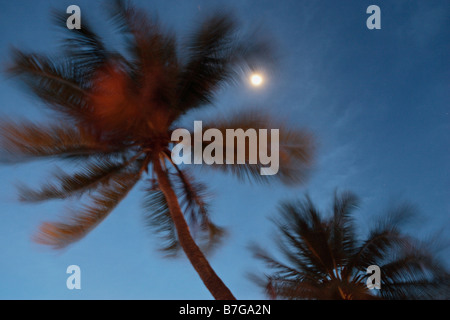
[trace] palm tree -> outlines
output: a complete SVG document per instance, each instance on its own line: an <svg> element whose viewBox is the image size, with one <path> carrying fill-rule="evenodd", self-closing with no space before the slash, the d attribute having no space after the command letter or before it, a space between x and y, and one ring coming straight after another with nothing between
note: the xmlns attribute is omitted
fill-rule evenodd
<svg viewBox="0 0 450 320"><path fill-rule="evenodd" d="M450 275L431 250L399 230L400 223L410 216L412 207L407 205L400 206L391 211L385 218L374 224L365 240L357 237L353 211L358 205L358 198L350 193L335 194L331 217L327 219L321 216L309 197L304 200L285 202L280 206L280 219L275 221L279 234L278 238L281 252L288 262L284 263L256 245L252 248L257 258L262 260L272 272L264 277L252 275L255 280L264 287L267 294L272 298L295 299L334 299L437 299L448 298L450 291ZM366 283L371 273L367 273L367 268L373 265L379 266L381 275L381 290L369 290Z"/></svg>
<svg viewBox="0 0 450 320"><path fill-rule="evenodd" d="M80 30L67 30L64 15L55 14L56 21L67 33L62 54L55 57L14 50L14 64L8 71L17 77L54 112L55 118L49 123L34 123L29 121L5 122L1 125L3 160L13 162L50 158L66 161L75 161L77 168L76 172L57 171L45 185L38 189L20 186L20 200L30 202L80 197L88 202L75 210L70 210L63 221L43 223L34 240L59 250L81 239L105 219L108 215L139 181L143 180L147 183L145 205L150 211L148 220L164 238L163 247L169 253L181 248L215 299L234 299L233 295L213 270L196 241L211 246L224 234L223 229L213 224L209 216L205 186L195 180L189 172L171 161L171 135L189 112L212 104L216 93L225 85L235 82L245 70L253 67L266 56L269 46L263 41L241 36L232 15L220 13L209 16L180 43L173 34L163 30L159 23L123 1L115 1L111 8L111 18L124 38L126 45L122 53L109 49L84 19ZM275 177L286 183L298 182L304 177L305 167L311 159L312 143L308 134L275 122L267 115L247 111L236 114L227 119L216 118L203 126L221 130L239 128L280 128L280 172ZM272 182L273 177L259 176L260 164L247 164L233 167L217 165L209 167L229 171L243 179Z"/></svg>

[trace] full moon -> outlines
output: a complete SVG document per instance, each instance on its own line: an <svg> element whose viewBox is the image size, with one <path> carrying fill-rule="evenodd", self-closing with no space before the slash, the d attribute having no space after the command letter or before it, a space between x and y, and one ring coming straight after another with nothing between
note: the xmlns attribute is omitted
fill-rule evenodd
<svg viewBox="0 0 450 320"><path fill-rule="evenodd" d="M257 74L253 74L250 79L251 80L251 84L254 86L259 86L263 83L263 79L261 75Z"/></svg>

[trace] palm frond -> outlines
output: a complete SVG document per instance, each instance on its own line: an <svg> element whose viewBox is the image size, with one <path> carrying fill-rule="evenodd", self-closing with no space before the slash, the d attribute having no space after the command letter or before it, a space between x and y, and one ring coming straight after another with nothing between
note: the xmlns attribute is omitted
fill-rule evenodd
<svg viewBox="0 0 450 320"><path fill-rule="evenodd" d="M255 258L256 258L264 262L267 267L273 271L272 276L280 278L295 279L301 279L316 280L318 279L315 273L305 268L306 265L302 263L296 268L283 263L279 261L273 257L265 250L256 244L251 244L250 248ZM298 260L293 263L295 265Z"/></svg>
<svg viewBox="0 0 450 320"><path fill-rule="evenodd" d="M83 25L81 29L68 30L66 27L67 14L64 12L54 11L52 15L56 26L61 27L66 37L63 41L63 49L65 54L73 63L78 69L83 70L84 73L89 73L85 76L91 75L93 71L100 65L105 62L109 54L100 36L94 32L88 21L84 17L83 21Z"/></svg>
<svg viewBox="0 0 450 320"><path fill-rule="evenodd" d="M175 187L180 196L178 199L182 208L184 208L184 213L190 223L201 226L209 223L207 199L210 197L205 184L198 182L196 182L193 176L185 170L178 169L176 173L173 174L178 178L174 181L177 183Z"/></svg>
<svg viewBox="0 0 450 320"><path fill-rule="evenodd" d="M364 271L369 265L382 265L389 257L388 253L396 252L405 250L409 250L411 243L411 237L401 231L401 226L412 217L415 213L412 206L408 204L402 204L404 205L395 206L386 211L386 214L378 218L366 239L359 247L358 249L349 261L347 265L350 269L357 266Z"/></svg>
<svg viewBox="0 0 450 320"><path fill-rule="evenodd" d="M394 283L381 283L382 289L379 293L383 299L398 300L448 300L450 295L450 278L448 273L441 276L430 279L415 279L399 281Z"/></svg>
<svg viewBox="0 0 450 320"><path fill-rule="evenodd" d="M105 144L100 144L95 138L88 134L81 131L74 127L62 125L40 125L27 121L23 121L19 123L12 121L0 123L0 147L2 155L2 161L7 162L14 162L39 159L48 157L73 158L106 155L112 153L118 154L124 151L123 148L109 146Z"/></svg>
<svg viewBox="0 0 450 320"><path fill-rule="evenodd" d="M119 173L113 176L106 185L100 187L97 192L89 197L91 203L82 207L79 211L75 211L71 210L65 219L60 222L46 222L42 224L34 239L37 243L50 246L55 249L62 249L84 237L108 216L108 215L120 202L128 193L137 182L140 177L139 171L131 170L129 172Z"/></svg>
<svg viewBox="0 0 450 320"><path fill-rule="evenodd" d="M136 72L133 76L141 78L141 80L151 80L147 78L152 74L163 70L157 70L154 68L165 66L164 71L167 72L173 71L172 68L177 66L176 42L175 37L172 33L164 31L160 26L157 19L150 19L148 16L126 2L121 0L111 2L110 9L112 20L117 26L119 31L126 36L127 43L127 47L132 58L132 65L136 68L132 71ZM161 85L162 90L165 87Z"/></svg>
<svg viewBox="0 0 450 320"><path fill-rule="evenodd" d="M84 119L88 116L87 103L86 99L88 95L86 74L82 68L78 68L71 59L65 58L58 59L35 54L28 54L16 49L13 53L14 62L8 71L12 75L17 76L22 83L45 103L54 110L72 120L77 120Z"/></svg>
<svg viewBox="0 0 450 320"><path fill-rule="evenodd" d="M331 235L330 240L336 261L339 265L343 266L355 252L357 244L355 225L352 213L358 206L359 201L356 195L349 192L345 192L340 194L335 193L333 207L333 217L330 223L331 231Z"/></svg>
<svg viewBox="0 0 450 320"><path fill-rule="evenodd" d="M381 274L381 285L383 290L379 293L382 297L392 299L435 299L443 298L446 294L450 294L450 275L441 261L429 251L426 248L423 244L411 239L409 248L401 250L392 256L388 262L380 266Z"/></svg>
<svg viewBox="0 0 450 320"><path fill-rule="evenodd" d="M377 230L371 232L367 239L360 246L354 256L352 256L346 267L349 273L353 268L357 268L361 270L366 270L369 265L379 265L381 260L385 257L389 250L397 246L407 245L409 239L397 230Z"/></svg>
<svg viewBox="0 0 450 320"><path fill-rule="evenodd" d="M178 169L175 173L171 174L171 180L172 186L175 191L183 213L186 219L193 237L204 252L208 253L218 246L226 233L224 229L214 224L210 219L208 209L207 201L209 194L206 190L205 185L195 181L189 173ZM172 220L165 196L159 188L157 182L153 181L152 185L147 191L147 195L144 201L144 207L147 211L146 220L151 230L160 235L163 241L162 251L169 256L176 256L180 248L178 241L175 227Z"/></svg>
<svg viewBox="0 0 450 320"><path fill-rule="evenodd" d="M225 85L232 83L236 83L244 69L257 66L257 60L264 60L263 57L269 57L271 51L267 42L261 41L253 36L244 37L238 34L238 24L231 14L221 11L205 18L200 24L187 38L181 51L184 56L184 63L181 70L178 88L179 93L177 107L182 114L191 109L200 107L207 104L211 104L217 92Z"/></svg>
<svg viewBox="0 0 450 320"><path fill-rule="evenodd" d="M165 31L161 28L157 19L151 19L145 14L140 11L136 8L126 3L126 1L116 0L111 4L111 13L113 22L118 26L118 28L123 34L131 36L128 41L130 52L139 63L139 65L145 69L157 61L159 62L163 61L176 63L176 50L175 37L170 33Z"/></svg>
<svg viewBox="0 0 450 320"><path fill-rule="evenodd" d="M260 183L269 183L277 180L289 185L301 183L305 181L310 171L314 156L314 142L311 134L303 130L294 129L283 122L276 121L270 116L262 111L252 110L246 110L233 114L228 117L205 121L203 124L203 131L210 129L214 129L219 130L223 138L222 145L222 153L225 160L227 157L227 151L234 155L234 164L214 164L204 166L216 169L235 175L239 179L243 181L252 181ZM250 147L249 139L245 137L245 149L239 147L236 138L232 146L227 145L227 131L233 131L241 129L246 133L250 128L251 131L255 130L257 140L256 153L258 158L256 163L251 163L249 155ZM272 156L272 144L277 142L272 140L271 129L279 129L278 153L279 165L278 172L274 175L261 175L261 169L269 166L263 165L260 158L261 153ZM267 129L267 150L263 151L260 147L259 143L262 138L262 131L259 129ZM245 164L238 163L238 157L244 152ZM203 144L203 151L210 143L204 141Z"/></svg>
<svg viewBox="0 0 450 320"><path fill-rule="evenodd" d="M290 262L295 266L290 266L281 262L273 257L265 250L256 244L252 244L250 248L255 258L261 260L271 271L270 275L259 276L253 273L249 277L260 287L265 291L266 295L273 299L318 299L318 294L317 285L314 289L309 284L320 283L320 276L300 260L298 258ZM286 257L286 252L282 250L285 255Z"/></svg>
<svg viewBox="0 0 450 320"><path fill-rule="evenodd" d="M143 204L145 211L145 221L151 232L157 234L161 240L160 245L160 251L168 257L176 257L181 248L177 238L176 230L168 206L165 196L159 187L156 181L151 181L151 186L148 188L144 198Z"/></svg>
<svg viewBox="0 0 450 320"><path fill-rule="evenodd" d="M108 159L96 159L90 161L82 166L78 172L72 173L67 173L60 170L54 173L52 179L54 182L50 183L48 182L38 190L35 190L25 186L19 186L20 201L27 202L38 202L53 199L64 199L75 196L80 196L87 192L91 192L100 186L107 184L112 177L124 169L129 164L125 161L119 162Z"/></svg>
<svg viewBox="0 0 450 320"><path fill-rule="evenodd" d="M237 26L230 16L222 14L218 14L207 18L189 38L186 48L187 61L183 68L180 75L179 90L179 96L177 106L182 112L198 106L211 103L216 90L226 81L232 79L230 67L231 63L232 38Z"/></svg>
<svg viewBox="0 0 450 320"><path fill-rule="evenodd" d="M276 222L282 238L280 244L282 251L289 260L295 263L312 274L324 277L334 277L333 271L336 267L335 258L329 243L330 231L326 223L320 216L320 214L313 204L308 195L305 200L301 200L282 203L280 207L280 220Z"/></svg>

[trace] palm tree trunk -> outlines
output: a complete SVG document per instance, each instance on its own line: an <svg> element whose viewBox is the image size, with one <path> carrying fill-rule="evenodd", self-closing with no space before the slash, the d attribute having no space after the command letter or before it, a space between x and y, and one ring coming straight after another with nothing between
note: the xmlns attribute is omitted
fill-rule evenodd
<svg viewBox="0 0 450 320"><path fill-rule="evenodd" d="M180 207L177 197L171 185L166 171L162 169L159 157L155 157L153 164L153 167L157 177L160 188L165 196L172 219L176 228L179 242L189 260L207 288L216 300L235 300L235 298L231 292L217 275L210 265L206 258L191 236L190 231Z"/></svg>

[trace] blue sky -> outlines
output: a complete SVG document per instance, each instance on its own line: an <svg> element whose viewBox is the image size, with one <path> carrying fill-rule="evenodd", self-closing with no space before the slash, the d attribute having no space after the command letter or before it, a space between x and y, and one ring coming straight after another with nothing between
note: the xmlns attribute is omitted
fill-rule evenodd
<svg viewBox="0 0 450 320"><path fill-rule="evenodd" d="M188 0L134 1L136 5L151 13L157 13L164 24L184 33L195 21L215 8L232 8L247 27L260 25L275 39L280 56L276 72L268 76L264 88L255 90L246 85L228 88L218 95L215 109L224 111L255 106L269 111L313 132L318 140L317 162L309 182L291 189L278 184L268 185L243 184L232 177L206 170L197 175L215 191L212 215L215 222L229 229L229 238L210 258L211 265L239 299L263 299L263 293L244 276L250 271L263 270L259 262L252 258L247 246L252 240L271 248L273 228L268 218L274 215L279 200L301 197L307 191L319 207L326 210L331 202L334 190L351 190L361 197L362 204L357 216L364 229L369 227L368 222L392 203L408 201L416 205L420 214L411 230L422 238L441 230L443 238L449 240L450 212L449 192L450 66L450 5L449 1L363 0L325 1L280 0L199 1ZM137 187L103 223L85 238L62 252L54 252L32 243L30 238L42 221L54 221L70 203L57 201L36 205L18 204L15 184L20 181L33 186L43 181L55 163L39 162L24 165L0 166L2 185L0 197L0 299L211 299L210 295L186 259L165 259L155 250L158 239L150 234L143 224L141 185ZM60 35L50 21L50 9L64 10L73 3L81 6L82 19L87 19L108 39L112 31L99 1L62 1L0 0L0 62L3 68L10 60L11 47L43 52L56 52ZM48 114L40 103L25 93L18 84L2 73L0 77L0 115L4 117L44 120ZM66 267L73 264L81 266L82 290L66 289ZM375 3L381 8L381 30L368 30L366 8Z"/></svg>

